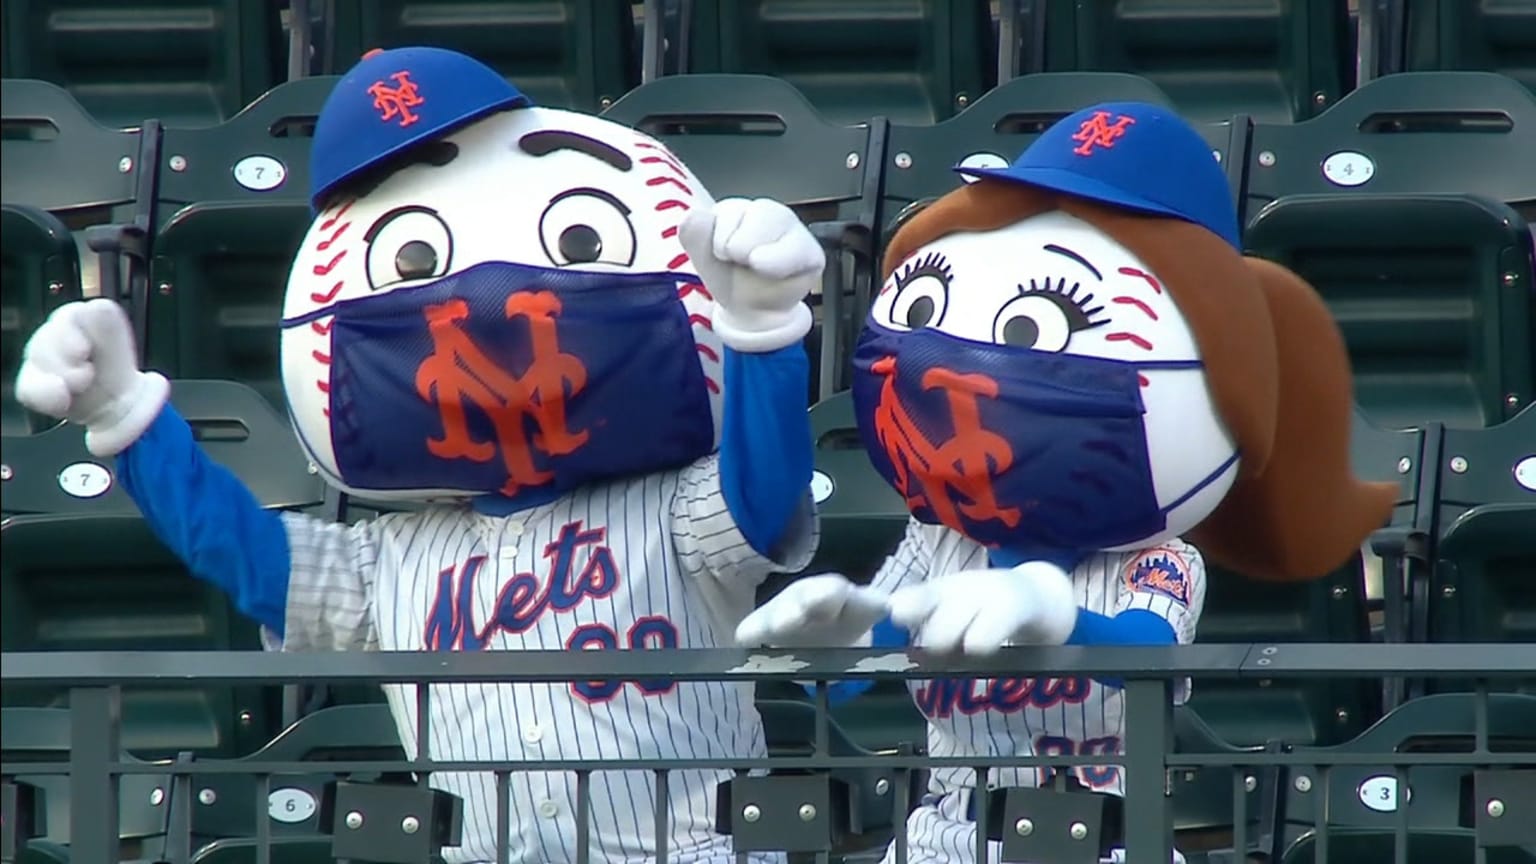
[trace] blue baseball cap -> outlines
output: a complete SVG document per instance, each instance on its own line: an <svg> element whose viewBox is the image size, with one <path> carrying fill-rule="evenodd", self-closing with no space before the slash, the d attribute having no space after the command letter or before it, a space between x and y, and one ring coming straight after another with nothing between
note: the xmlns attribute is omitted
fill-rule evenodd
<svg viewBox="0 0 1536 864"><path fill-rule="evenodd" d="M1178 218L1202 226L1241 251L1240 233L1231 188L1209 145L1195 129L1168 108L1141 102L1108 102L1085 108L1052 125L1006 168L955 168L962 175L1030 185L1119 207Z"/></svg>
<svg viewBox="0 0 1536 864"><path fill-rule="evenodd" d="M532 105L530 100L496 71L467 55L435 47L409 47L372 51L343 76L327 98L317 119L311 153L310 205L318 209L323 198L345 181L418 143L433 140L497 110Z"/></svg>

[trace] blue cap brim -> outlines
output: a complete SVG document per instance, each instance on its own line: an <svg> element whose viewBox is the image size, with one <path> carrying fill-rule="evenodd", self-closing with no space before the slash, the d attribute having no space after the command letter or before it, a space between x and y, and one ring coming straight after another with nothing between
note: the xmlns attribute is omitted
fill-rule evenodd
<svg viewBox="0 0 1536 864"><path fill-rule="evenodd" d="M1011 166L1000 168L978 168L956 167L954 171L966 176L991 179L1022 185L1034 186L1120 207L1184 219L1185 217L1171 208L1146 198L1128 193L1120 188L1064 169L1043 167L1017 168Z"/></svg>

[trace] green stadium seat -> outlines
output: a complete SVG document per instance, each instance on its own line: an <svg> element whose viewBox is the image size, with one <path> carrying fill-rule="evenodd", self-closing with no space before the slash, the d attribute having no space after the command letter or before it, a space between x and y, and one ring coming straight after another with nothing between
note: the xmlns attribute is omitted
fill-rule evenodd
<svg viewBox="0 0 1536 864"><path fill-rule="evenodd" d="M1305 119L1339 100L1353 84L1353 59L1350 52L1348 16L1345 4L1334 0L1289 0L1285 2L1235 3L1224 0L1138 0L1114 3L1050 0L1045 5L1046 71L1098 70L1128 72L1146 76L1164 88L1185 115L1198 122L1222 121L1242 112L1272 123Z"/></svg>
<svg viewBox="0 0 1536 864"><path fill-rule="evenodd" d="M837 122L857 123L878 115L910 125L945 120L977 99L995 83L996 44L987 3L964 0L693 0L684 49L683 72L767 74L787 79L801 89L825 116Z"/></svg>
<svg viewBox="0 0 1536 864"><path fill-rule="evenodd" d="M841 391L811 407L810 418L815 444L815 478L813 482L822 523L822 541L807 573L837 572L866 585L903 536L910 516L899 494L886 483L875 470L859 437L850 391Z"/></svg>
<svg viewBox="0 0 1536 864"><path fill-rule="evenodd" d="M0 142L0 182L6 203L26 204L54 213L72 230L113 222L130 221L141 168L139 164L140 137L136 132L107 129L94 120L68 92L54 84L38 80L7 79L0 82L0 123L4 132Z"/></svg>
<svg viewBox="0 0 1536 864"><path fill-rule="evenodd" d="M1528 407L1506 423L1483 430L1446 430L1439 460L1440 533L1435 571L1429 593L1428 627L1432 642L1489 642L1531 645L1536 642L1536 530L1536 407ZM1517 684L1522 691L1536 693L1536 679Z"/></svg>
<svg viewBox="0 0 1536 864"><path fill-rule="evenodd" d="M1503 203L1461 195L1347 194L1287 196L1265 207L1247 228L1245 243L1251 253L1282 263L1310 281L1329 305L1339 323L1351 356L1356 398L1363 411L1380 425L1397 426L1436 421L1458 428L1496 425L1536 399L1536 370L1533 366L1533 309L1532 236L1524 218Z"/></svg>
<svg viewBox="0 0 1536 864"><path fill-rule="evenodd" d="M1003 164L1013 161L1038 135L1061 118L1094 103L1109 101L1140 101L1172 106L1169 96L1149 80L1134 75L1104 72L1063 72L1028 75L1001 83L954 117L935 124L891 124L888 134L881 218L889 230L907 206L941 196L958 187L963 179L952 169L959 164Z"/></svg>
<svg viewBox="0 0 1536 864"><path fill-rule="evenodd" d="M275 846L271 860L299 864L310 861L330 863L331 840L321 823L325 785L338 778L325 770L325 763L340 761L403 761L405 757L393 718L386 704L334 706L304 716L256 752L233 761L249 766L249 773L195 774L191 780L197 795L190 814L197 864L254 864L256 860L255 819L259 809L269 812L269 830ZM256 779L264 763L301 761L315 764L313 774L271 776L266 808L259 807ZM221 768L231 763L219 760Z"/></svg>
<svg viewBox="0 0 1536 864"><path fill-rule="evenodd" d="M370 49L429 44L464 52L499 70L538 104L584 111L600 111L639 83L639 59L635 53L635 21L630 0L562 0L548 3L535 0L476 0L448 3L425 0L334 0L334 13L326 24L327 52L333 65L324 71L341 74Z"/></svg>
<svg viewBox="0 0 1536 864"><path fill-rule="evenodd" d="M26 340L49 313L63 303L81 298L81 277L77 246L69 229L56 217L46 211L27 205L6 203L0 206L0 310L0 377L0 431L6 435L23 434L52 426L54 421L28 412L14 401L12 390Z"/></svg>
<svg viewBox="0 0 1536 864"><path fill-rule="evenodd" d="M641 129L663 141L704 183L713 197L771 197L792 207L829 250L822 294L824 320L840 322L829 345L824 325L819 392L823 398L846 386L848 366L842 350L851 345L861 297L866 296L871 279L879 173L869 169L872 134L869 126L840 126L826 120L791 83L768 75L668 75L636 88L602 114L605 118ZM846 298L853 298L854 308L844 308Z"/></svg>
<svg viewBox="0 0 1536 864"><path fill-rule="evenodd" d="M221 592L186 573L180 562L160 543L112 479L111 468L85 453L78 427L61 426L40 435L5 439L5 454L17 467L6 485L5 508L17 514L0 522L0 616L4 651L97 650L255 650L260 647L255 626L235 612ZM323 493L283 418L252 389L227 381L175 381L172 397L210 457L243 478L259 502L274 508L317 507ZM165 756L181 751L228 754L246 752L266 742L270 695L260 689L136 689L124 693L124 747L139 754ZM5 687L5 705L55 705L63 694L56 691L26 691ZM90 482L60 482L85 475Z"/></svg>
<svg viewBox="0 0 1536 864"><path fill-rule="evenodd" d="M1514 0L1406 0L1407 43L1405 61L1408 70L1481 70L1502 73L1536 91L1536 6Z"/></svg>
<svg viewBox="0 0 1536 864"><path fill-rule="evenodd" d="M1327 860L1385 864L1394 860L1394 838L1401 805L1407 808L1407 856L1395 859L1416 864L1474 861L1476 836L1465 821L1473 806L1471 777L1474 763L1498 764L1498 753L1530 753L1536 745L1536 696L1509 694L1492 694L1486 721L1491 758L1472 754L1477 724L1473 694L1439 694L1409 700L1353 740L1323 749L1297 748L1297 755L1316 753L1320 758L1361 758L1376 754L1387 756L1403 753L1466 754L1467 766L1442 764L1405 769L1400 780L1391 766L1363 764L1337 765L1324 774L1312 767L1296 766L1287 785L1284 813L1294 838L1280 864L1323 864L1315 826L1325 822L1329 830ZM1514 847L1488 847L1486 861L1492 864L1531 864L1531 852ZM1400 795L1400 783L1406 783L1409 792Z"/></svg>
<svg viewBox="0 0 1536 864"><path fill-rule="evenodd" d="M308 159L314 120L337 78L319 77L296 80L271 90L231 120L211 128L164 131L158 207L163 217L155 240L150 272L153 289L149 297L146 359L150 366L180 377L226 378L249 383L280 408L284 405L278 362L278 328L289 269L311 219L308 201Z"/></svg>
<svg viewBox="0 0 1536 864"><path fill-rule="evenodd" d="M1197 634L1198 643L1304 642L1349 644L1370 641L1363 556L1358 555L1337 570L1307 585L1255 582L1216 566L1208 568L1206 599ZM1247 681L1196 679L1188 705L1224 740L1243 747L1275 741L1297 744L1333 744L1349 739L1377 717L1381 698L1378 682L1342 680L1305 681L1300 679ZM1401 492L1391 525L1409 525L1415 520L1423 436L1420 430L1387 431L1372 424L1356 411L1352 447L1355 472L1365 479L1398 483Z"/></svg>
<svg viewBox="0 0 1536 864"><path fill-rule="evenodd" d="M70 759L70 716L67 708L6 707L0 710L0 751L6 764L63 763ZM127 860L139 857L132 850L144 851L165 835L168 824L170 777L157 774L122 774L118 792L120 837ZM27 774L23 770L8 779L34 787L34 804L40 812L34 826L37 836L18 860L18 864L42 864L48 862L69 863L68 846L71 835L70 780L66 774ZM127 762L142 761L126 752L120 757Z"/></svg>
<svg viewBox="0 0 1536 864"><path fill-rule="evenodd" d="M1388 75L1369 82L1318 116L1301 123L1255 123L1249 152L1248 189L1250 214L1279 197L1296 194L1336 194L1359 196L1380 194L1473 195L1516 206L1536 205L1536 134L1536 94L1509 78L1486 72L1413 72Z"/></svg>
<svg viewBox="0 0 1536 864"><path fill-rule="evenodd" d="M1231 848L1237 816L1234 810L1234 772L1243 772L1242 781L1252 776L1254 783L1245 785L1243 810L1248 850L1265 841L1264 832L1273 828L1266 823L1264 801L1272 790L1258 779L1263 776L1272 784L1271 773L1240 765L1245 757L1252 758L1264 749L1258 746L1236 746L1224 741L1193 711L1186 706L1174 707L1174 754L1170 760L1176 763L1179 755L1226 755L1232 767L1203 766L1170 770L1168 789L1174 824L1176 847L1189 856L1193 853L1207 853Z"/></svg>
<svg viewBox="0 0 1536 864"><path fill-rule="evenodd" d="M47 80L67 88L96 117L109 126L130 127L152 116L171 126L215 123L232 114L280 79L283 64L278 9L266 0L160 0L138 3L97 0L9 0L4 6L5 48L10 66L7 76Z"/></svg>

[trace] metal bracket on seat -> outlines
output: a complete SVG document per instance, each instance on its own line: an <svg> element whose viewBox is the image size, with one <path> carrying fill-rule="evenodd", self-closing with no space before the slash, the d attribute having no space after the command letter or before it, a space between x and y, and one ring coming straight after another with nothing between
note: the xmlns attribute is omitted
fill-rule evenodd
<svg viewBox="0 0 1536 864"><path fill-rule="evenodd" d="M739 852L800 852L809 853L831 851L835 827L845 822L847 796L845 786L824 773L807 774L777 774L755 777L739 776L717 786L717 831L732 836L734 848Z"/></svg>
<svg viewBox="0 0 1536 864"><path fill-rule="evenodd" d="M1488 770L1473 772L1475 844L1480 848L1536 846L1536 770Z"/></svg>
<svg viewBox="0 0 1536 864"><path fill-rule="evenodd" d="M319 824L332 835L332 855L337 859L374 861L383 864L431 864L445 846L458 846L462 841L462 799L449 793L425 787L339 781L326 786Z"/></svg>
<svg viewBox="0 0 1536 864"><path fill-rule="evenodd" d="M1001 862L1028 862L1049 861L1055 864L1097 864L1104 849L1113 845L1106 836L1106 815L1107 797L1097 794L1041 788L1008 787L977 794L985 795L989 838L1002 841Z"/></svg>

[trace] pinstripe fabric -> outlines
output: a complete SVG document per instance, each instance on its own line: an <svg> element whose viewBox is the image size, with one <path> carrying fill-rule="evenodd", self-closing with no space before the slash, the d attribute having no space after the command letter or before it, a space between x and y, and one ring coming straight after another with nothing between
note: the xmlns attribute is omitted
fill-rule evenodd
<svg viewBox="0 0 1536 864"><path fill-rule="evenodd" d="M1086 679L1037 679L1025 677L987 681L911 681L910 688L920 709L928 718L928 751L935 757L1028 755L1069 752L1099 754L1123 752L1123 691ZM1149 590L1132 578L1133 565L1148 552L1102 553L1086 558L1071 574L1080 607L1110 616L1129 609L1146 609L1168 619L1181 643L1192 642L1204 598L1204 566L1198 550L1178 539L1155 549L1158 554L1171 553L1187 564L1189 600L1183 604L1164 592ZM928 794L907 820L911 864L955 864L975 861L975 825L967 817L976 774L964 768L942 768L932 772ZM948 528L911 522L902 542L871 583L886 591L946 574L987 567L986 548ZM1098 791L1123 795L1123 774L1116 766L1090 766L1076 770L1078 780ZM991 787L1040 786L1045 773L1033 767L992 771L987 779ZM989 858L997 862L1002 844L992 843ZM1176 689L1179 702L1188 695L1188 681ZM884 862L894 864L894 851L889 849Z"/></svg>
<svg viewBox="0 0 1536 864"><path fill-rule="evenodd" d="M720 490L717 456L710 456L683 469L579 490L550 504L498 518L450 507L387 515L348 528L294 515L285 516L293 556L285 650L504 650L701 647L729 644L731 632L752 605L755 587L771 572L805 567L818 540L812 511L804 512L781 562L769 561L750 549L727 512ZM556 684L438 685L432 689L429 754L439 760L723 758L761 756L765 745L751 685L577 682ZM514 773L509 811L512 863L575 862L575 776L563 773ZM654 775L637 771L592 776L590 836L593 862L640 862L654 857ZM716 786L730 771L680 771L670 777L669 861L720 864L733 861L728 838L713 834ZM465 799L463 845L446 854L448 862L493 861L496 827L494 775L441 772L431 783ZM395 685L384 688L408 754L417 753L415 687ZM761 864L783 860L781 856L753 856Z"/></svg>

